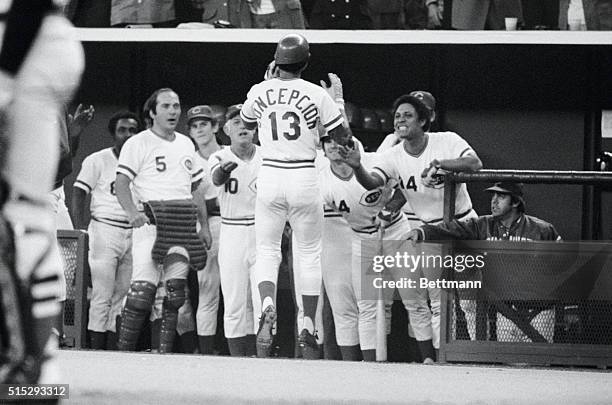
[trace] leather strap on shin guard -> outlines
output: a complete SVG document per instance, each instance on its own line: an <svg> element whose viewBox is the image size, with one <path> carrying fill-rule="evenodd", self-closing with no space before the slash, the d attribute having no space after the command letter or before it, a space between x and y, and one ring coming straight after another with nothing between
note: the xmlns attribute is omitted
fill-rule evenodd
<svg viewBox="0 0 612 405"><path fill-rule="evenodd" d="M26 355L26 350L22 315L19 296L19 288L14 268L14 248L11 230L6 222L0 217L0 309L2 313L2 322L0 326L0 345L2 349L0 353L0 383L14 383L18 376Z"/></svg>
<svg viewBox="0 0 612 405"><path fill-rule="evenodd" d="M144 203L145 209L145 213L149 218L152 224L155 224L157 228L157 237L152 252L153 259L159 263L163 261L169 248L176 246L181 246L188 250L191 268L197 271L202 270L205 266L207 258L206 249L197 232L197 208L192 200L169 200L167 201L149 201Z"/></svg>
<svg viewBox="0 0 612 405"><path fill-rule="evenodd" d="M186 279L171 279L166 281L166 290L167 294L164 300L162 310L162 320L160 336L160 342L159 353L167 353L172 352L178 319L178 309L185 303L186 297L186 290L185 292L186 283Z"/></svg>
<svg viewBox="0 0 612 405"><path fill-rule="evenodd" d="M157 288L153 284L143 281L133 281L128 292L126 303L121 316L121 323L117 345L119 350L126 351L134 351L141 331L147 314L151 309L154 302Z"/></svg>

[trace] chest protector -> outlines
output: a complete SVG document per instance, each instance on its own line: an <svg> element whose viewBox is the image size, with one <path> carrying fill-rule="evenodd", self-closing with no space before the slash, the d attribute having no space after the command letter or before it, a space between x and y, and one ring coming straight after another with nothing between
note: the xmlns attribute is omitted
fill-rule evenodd
<svg viewBox="0 0 612 405"><path fill-rule="evenodd" d="M149 219L157 228L157 237L152 250L152 257L157 263L162 263L169 249L175 246L180 246L186 248L189 254L190 267L194 270L198 271L204 269L207 259L207 254L206 249L197 232L197 208L192 200L169 200L165 201L149 201L144 203L145 213Z"/></svg>

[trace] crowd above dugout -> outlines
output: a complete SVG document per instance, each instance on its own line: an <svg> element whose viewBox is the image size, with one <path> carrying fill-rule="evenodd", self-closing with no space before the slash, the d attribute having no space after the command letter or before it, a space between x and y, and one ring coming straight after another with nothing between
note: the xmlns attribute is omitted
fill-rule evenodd
<svg viewBox="0 0 612 405"><path fill-rule="evenodd" d="M427 29L468 30L612 30L612 0L364 0L160 0L156 1L116 0L68 0L64 11L76 27L191 28L251 28L363 30L374 29L416 30Z"/></svg>

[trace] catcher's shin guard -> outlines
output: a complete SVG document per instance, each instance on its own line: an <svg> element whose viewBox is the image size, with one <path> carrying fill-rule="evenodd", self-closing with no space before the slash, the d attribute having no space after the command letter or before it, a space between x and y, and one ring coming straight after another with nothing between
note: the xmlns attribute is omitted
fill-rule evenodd
<svg viewBox="0 0 612 405"><path fill-rule="evenodd" d="M162 353L167 353L172 352L178 319L178 309L185 303L186 297L186 290L185 292L186 283L186 279L171 279L166 281L166 288L167 294L164 300L162 310L162 321L161 326L159 352Z"/></svg>
<svg viewBox="0 0 612 405"><path fill-rule="evenodd" d="M154 302L157 287L154 285L145 281L133 281L127 296L126 303L122 311L121 320L117 345L119 350L126 351L134 351L147 314L151 309Z"/></svg>
<svg viewBox="0 0 612 405"><path fill-rule="evenodd" d="M43 364L49 358L45 350L52 336L52 328L57 326L59 308L57 304L57 275L41 278L34 272L29 278L24 281L17 276L15 269L15 247L9 226L0 219L0 251L0 304L2 312L2 323L0 327L0 341L2 350L0 366L0 383L8 383L31 384L38 382Z"/></svg>
<svg viewBox="0 0 612 405"><path fill-rule="evenodd" d="M0 289L3 320L2 327L2 344L3 356L9 360L0 364L0 381L5 382L30 384L39 382L45 361L50 357L51 340L56 339L52 334L52 329L58 325L60 307L58 302L60 265L60 260L51 226L52 218L44 203L25 198L9 199L2 212L4 219L0 218ZM45 378L51 377L47 371Z"/></svg>

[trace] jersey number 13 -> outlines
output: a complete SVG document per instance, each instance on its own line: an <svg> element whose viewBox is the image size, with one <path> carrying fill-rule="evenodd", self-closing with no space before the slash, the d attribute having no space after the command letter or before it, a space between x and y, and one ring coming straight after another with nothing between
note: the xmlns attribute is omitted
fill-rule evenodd
<svg viewBox="0 0 612 405"><path fill-rule="evenodd" d="M282 134L287 140L292 141L297 139L301 136L300 120L299 116L295 113L291 111L286 111L281 117L282 121L287 121L289 128L292 132L282 132ZM268 116L271 122L272 136L272 140L277 141L278 139L278 131L277 112L273 111Z"/></svg>

